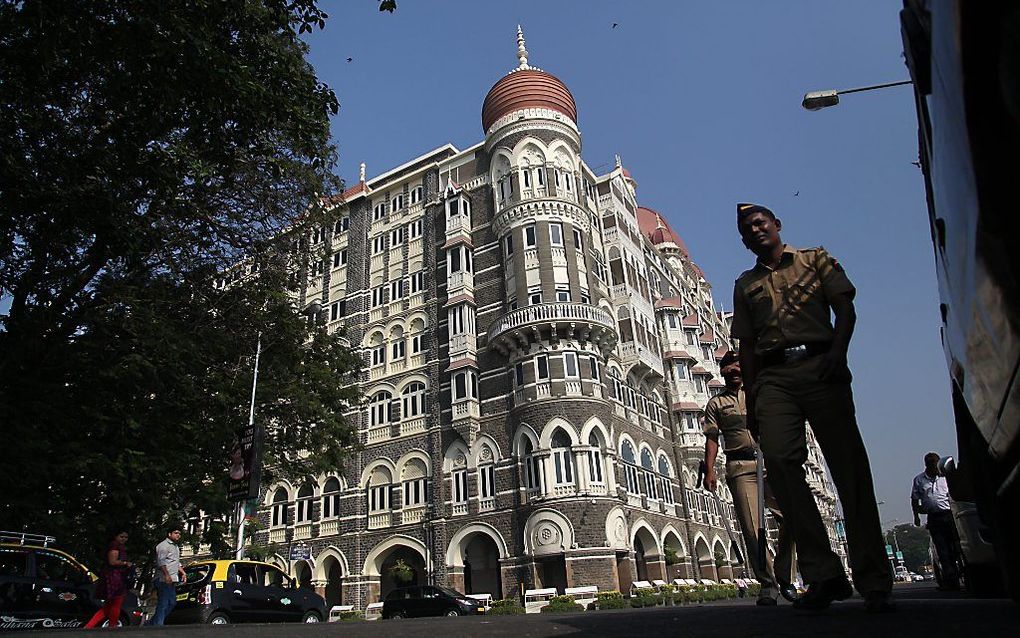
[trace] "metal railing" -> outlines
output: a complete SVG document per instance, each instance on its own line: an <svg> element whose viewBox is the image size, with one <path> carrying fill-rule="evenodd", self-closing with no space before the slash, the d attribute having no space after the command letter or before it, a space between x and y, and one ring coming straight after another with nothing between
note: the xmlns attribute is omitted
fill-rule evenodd
<svg viewBox="0 0 1020 638"><path fill-rule="evenodd" d="M615 329L615 323L611 315L604 309L586 304L576 303L547 303L529 306L512 311L497 321L489 331L490 338L494 338L509 330L534 323L557 322L591 322L609 329Z"/></svg>

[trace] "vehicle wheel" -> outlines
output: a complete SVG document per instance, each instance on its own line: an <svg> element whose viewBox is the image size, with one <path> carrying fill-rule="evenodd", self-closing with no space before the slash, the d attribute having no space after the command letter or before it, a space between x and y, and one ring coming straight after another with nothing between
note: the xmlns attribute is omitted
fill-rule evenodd
<svg viewBox="0 0 1020 638"><path fill-rule="evenodd" d="M314 611L309 611L304 614L302 621L304 623L318 623L322 621L318 613Z"/></svg>
<svg viewBox="0 0 1020 638"><path fill-rule="evenodd" d="M215 612L207 618L207 624L218 625L223 625L230 624L230 620L229 616L225 613L221 612Z"/></svg>
<svg viewBox="0 0 1020 638"><path fill-rule="evenodd" d="M445 614L445 616L450 617L456 617L460 615L459 611L455 609L449 609Z"/></svg>
<svg viewBox="0 0 1020 638"><path fill-rule="evenodd" d="M397 611L390 615L390 619L402 619L406 617L406 616L405 612L401 611Z"/></svg>

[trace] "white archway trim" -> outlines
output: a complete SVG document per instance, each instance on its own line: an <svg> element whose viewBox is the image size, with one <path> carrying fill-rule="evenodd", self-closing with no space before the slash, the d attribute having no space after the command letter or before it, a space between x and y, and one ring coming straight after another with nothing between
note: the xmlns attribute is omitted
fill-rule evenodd
<svg viewBox="0 0 1020 638"><path fill-rule="evenodd" d="M531 443L534 450L539 448L539 437L533 428L526 423L521 423L518 427L514 437L514 454L519 456L523 446L524 439L528 439Z"/></svg>
<svg viewBox="0 0 1020 638"><path fill-rule="evenodd" d="M423 462L428 476L432 476L432 466L431 459L425 451L420 449L414 449L401 456L396 465L401 473L406 464L413 459L417 459Z"/></svg>
<svg viewBox="0 0 1020 638"><path fill-rule="evenodd" d="M400 383L397 387L397 395L410 384L416 382L423 383L428 389L429 385L429 382L427 377L421 374L411 374L400 379Z"/></svg>
<svg viewBox="0 0 1020 638"><path fill-rule="evenodd" d="M424 561L426 556L426 549L424 544L420 541L414 538L404 535L396 535L383 540L370 551L366 558L362 572L363 575L377 577L381 576L379 569L385 557L393 550L402 546L407 547L419 553Z"/></svg>
<svg viewBox="0 0 1020 638"><path fill-rule="evenodd" d="M444 456L443 471L447 473L457 469L467 469L469 462L469 451L466 445L462 440L458 438L454 442L450 444ZM464 464L462 467L455 463L463 456Z"/></svg>
<svg viewBox="0 0 1020 638"><path fill-rule="evenodd" d="M698 532L695 536L694 541L694 549L695 555L699 562L708 559L713 559L712 551L706 538L702 532ZM704 553L702 550L704 547Z"/></svg>
<svg viewBox="0 0 1020 638"><path fill-rule="evenodd" d="M560 553L574 547L576 543L573 528L569 520L560 512L550 509L542 509L533 513L529 518L525 526L524 540L526 553L534 555L543 555Z"/></svg>
<svg viewBox="0 0 1020 638"><path fill-rule="evenodd" d="M464 567L463 559L464 551L472 536L476 534L483 534L492 539L496 546L500 558L504 559L508 557L507 545L502 535L491 525L484 523L472 523L463 527L454 534L449 543L446 558L446 566Z"/></svg>
<svg viewBox="0 0 1020 638"><path fill-rule="evenodd" d="M666 546L672 546L667 544L667 539L669 536L673 536L679 544L679 556L689 556L682 536L673 524L668 524L663 530L661 536L664 550Z"/></svg>
<svg viewBox="0 0 1020 638"><path fill-rule="evenodd" d="M656 555L662 555L662 545L656 532L646 519L642 518L634 522L631 530L630 537L632 547L636 547L635 541L639 533L644 529L650 535L653 542Z"/></svg>
<svg viewBox="0 0 1020 638"><path fill-rule="evenodd" d="M581 432L580 441L584 444L588 443L592 430L598 430L607 447L611 447L610 442L612 441L609 432L603 422L597 416L593 416L583 425Z"/></svg>
<svg viewBox="0 0 1020 638"><path fill-rule="evenodd" d="M558 429L563 429L570 439L572 446L577 445L578 441L577 430L570 422L560 417L554 417L544 426L540 439L540 447L544 449L551 449L551 440L554 432Z"/></svg>
<svg viewBox="0 0 1020 638"><path fill-rule="evenodd" d="M335 560L340 566L343 577L347 577L350 573L348 562L343 552L337 547L330 545L321 551L315 559L314 565L313 576L313 580L324 581L328 580L328 571L326 568L327 560L331 558Z"/></svg>
<svg viewBox="0 0 1020 638"><path fill-rule="evenodd" d="M361 475L359 486L363 487L367 486L372 473L377 467L382 466L389 470L392 480L397 480L398 475L396 467L387 457L379 457L366 465Z"/></svg>
<svg viewBox="0 0 1020 638"><path fill-rule="evenodd" d="M296 491L296 487L289 481L285 479L278 479L276 483L268 490L263 500L263 504L268 506L273 504L273 498L278 489L282 487L287 491L287 502L295 500Z"/></svg>
<svg viewBox="0 0 1020 638"><path fill-rule="evenodd" d="M729 564L730 560L730 552L729 548L727 544L723 542L719 536L715 536L713 540L712 547L712 556L714 560L716 547L721 546L725 559Z"/></svg>
<svg viewBox="0 0 1020 638"><path fill-rule="evenodd" d="M479 435L475 442L471 448L470 453L468 457L468 461L471 467L477 467L481 459L482 451L484 447L488 447L492 454L491 462L498 462L502 457L501 451L495 440L490 435Z"/></svg>

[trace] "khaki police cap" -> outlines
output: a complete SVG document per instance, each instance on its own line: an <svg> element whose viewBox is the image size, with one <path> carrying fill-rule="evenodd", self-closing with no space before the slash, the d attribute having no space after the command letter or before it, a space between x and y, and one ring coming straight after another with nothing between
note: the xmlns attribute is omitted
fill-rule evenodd
<svg viewBox="0 0 1020 638"><path fill-rule="evenodd" d="M776 215L768 208L759 204L749 203L739 203L736 205L737 213L737 217L738 221L744 217L757 212L763 213L774 219Z"/></svg>

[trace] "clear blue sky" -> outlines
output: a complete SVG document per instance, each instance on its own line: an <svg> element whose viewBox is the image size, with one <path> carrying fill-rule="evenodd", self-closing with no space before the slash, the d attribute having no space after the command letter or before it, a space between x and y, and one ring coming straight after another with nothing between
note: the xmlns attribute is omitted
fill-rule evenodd
<svg viewBox="0 0 1020 638"><path fill-rule="evenodd" d="M922 469L921 456L929 450L955 453L946 368L940 344L937 296L921 173L911 163L917 156L916 120L909 86L846 96L840 106L817 112L804 111L799 104L805 91L860 86L909 78L901 56L897 2L615 2L601 1L427 2L400 0L395 14L380 13L374 0L325 4L332 14L325 30L310 37L311 59L321 79L334 88L343 106L333 122L344 177L353 185L359 162L366 161L370 177L448 141L462 149L482 139L480 108L488 88L516 64L515 25L523 24L531 63L562 78L575 97L587 164L605 168L618 152L638 183L639 202L666 214L714 285L716 301L729 309L733 279L753 261L734 232L734 202L751 200L771 206L785 223L784 240L795 246L823 245L841 261L858 288L858 327L850 353L860 423L871 457L884 521L909 521L908 492L912 476Z"/></svg>

